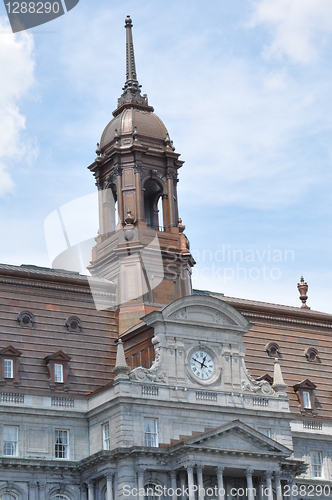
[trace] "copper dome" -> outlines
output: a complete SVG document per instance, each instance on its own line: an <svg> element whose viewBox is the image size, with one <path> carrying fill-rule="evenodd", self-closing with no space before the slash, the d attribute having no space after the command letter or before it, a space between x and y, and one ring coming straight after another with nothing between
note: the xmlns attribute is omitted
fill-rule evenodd
<svg viewBox="0 0 332 500"><path fill-rule="evenodd" d="M112 142L117 134L120 138L125 135L132 135L136 129L136 131L140 137L144 136L148 138L159 139L165 141L168 135L167 129L159 117L150 111L139 109L135 107L130 107L122 110L122 112L112 119L105 128L102 135L100 143L100 147L103 148Z"/></svg>

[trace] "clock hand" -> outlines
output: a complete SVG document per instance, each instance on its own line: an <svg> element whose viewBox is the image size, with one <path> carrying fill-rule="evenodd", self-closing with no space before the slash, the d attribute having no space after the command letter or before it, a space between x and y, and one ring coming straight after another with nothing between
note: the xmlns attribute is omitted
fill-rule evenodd
<svg viewBox="0 0 332 500"><path fill-rule="evenodd" d="M199 361L194 358L192 358L194 361L200 364L201 364L200 361Z"/></svg>
<svg viewBox="0 0 332 500"><path fill-rule="evenodd" d="M205 363L205 360L207 356L206 355L203 359L203 362L201 363L201 367L202 369Z"/></svg>

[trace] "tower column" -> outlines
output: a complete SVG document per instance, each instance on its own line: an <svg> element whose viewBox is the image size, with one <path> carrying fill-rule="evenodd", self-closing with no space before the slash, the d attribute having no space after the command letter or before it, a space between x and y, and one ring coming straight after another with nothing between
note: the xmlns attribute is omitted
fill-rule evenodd
<svg viewBox="0 0 332 500"><path fill-rule="evenodd" d="M168 196L169 226L171 227L175 227L176 225L175 220L174 199L174 190L173 177L173 173L169 171L167 174L167 184Z"/></svg>
<svg viewBox="0 0 332 500"><path fill-rule="evenodd" d="M143 220L142 200L142 196L141 175L141 167L137 166L136 165L134 169L135 179L136 201L136 217L137 221L139 221Z"/></svg>
<svg viewBox="0 0 332 500"><path fill-rule="evenodd" d="M116 171L117 191L118 212L120 222L123 223L124 221L123 199L122 192L122 170L119 166Z"/></svg>

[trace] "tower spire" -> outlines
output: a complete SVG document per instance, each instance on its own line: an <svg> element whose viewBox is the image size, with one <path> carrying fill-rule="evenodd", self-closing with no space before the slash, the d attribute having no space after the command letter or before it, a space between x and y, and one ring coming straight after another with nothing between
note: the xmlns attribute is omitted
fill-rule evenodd
<svg viewBox="0 0 332 500"><path fill-rule="evenodd" d="M148 107L148 103L148 99L146 94L141 95L141 87L137 79L134 49L132 31L133 23L132 25L132 20L129 15L125 18L126 38L126 79L122 94L118 101L118 108L112 113L115 117L125 106L130 105L130 106L134 105L138 107ZM154 109L149 107L150 112Z"/></svg>
<svg viewBox="0 0 332 500"><path fill-rule="evenodd" d="M126 81L125 86L130 82L138 85L135 62L134 50L132 33L132 29L133 25L130 16L127 16L125 20L126 36Z"/></svg>

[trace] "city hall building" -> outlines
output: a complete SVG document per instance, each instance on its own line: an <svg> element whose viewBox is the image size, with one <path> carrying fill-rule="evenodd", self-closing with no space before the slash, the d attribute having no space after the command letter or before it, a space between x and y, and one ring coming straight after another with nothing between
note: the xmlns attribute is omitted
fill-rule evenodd
<svg viewBox="0 0 332 500"><path fill-rule="evenodd" d="M0 264L0 500L119 500L141 498L157 499L272 500L331 498L332 450L332 374L332 315L311 310L306 304L308 287L302 278L298 285L302 305L298 308L234 298L192 289L191 270L195 264L178 210L177 186L179 169L183 164L162 121L155 115L137 80L132 35L132 21L126 17L126 82L112 119L103 132L95 160L89 167L95 179L99 197L100 228L90 260L90 277L65 270ZM117 207L117 221L114 215L114 202Z"/></svg>

